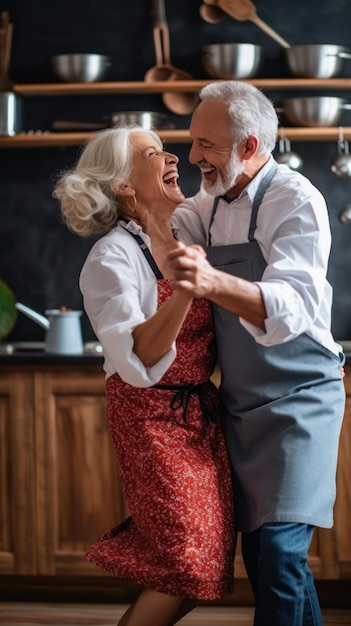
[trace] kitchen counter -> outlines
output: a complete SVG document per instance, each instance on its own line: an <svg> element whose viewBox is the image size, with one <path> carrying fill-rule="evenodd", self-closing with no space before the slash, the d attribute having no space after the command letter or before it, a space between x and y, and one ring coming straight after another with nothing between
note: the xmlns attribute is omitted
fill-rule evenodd
<svg viewBox="0 0 351 626"><path fill-rule="evenodd" d="M80 365L103 364L103 357L100 344L95 342L85 343L83 354L75 355L63 355L47 353L45 352L43 343L33 344L28 343L28 347L24 344L0 344L0 365L43 365L47 364L62 365ZM339 342L344 345L346 364L351 364L351 353L350 346L351 342ZM13 351L7 351L8 346L14 347Z"/></svg>
<svg viewBox="0 0 351 626"><path fill-rule="evenodd" d="M88 342L84 344L84 353L70 355L49 353L45 352L45 344L42 342L15 342L0 344L0 365L86 365L103 364L103 356L101 347L98 342Z"/></svg>
<svg viewBox="0 0 351 626"><path fill-rule="evenodd" d="M80 355L61 355L45 353L31 352L25 353L17 353L9 355L0 354L0 365L48 365L46 364L55 365L87 365L103 363L103 357L100 355L88 355L84 354Z"/></svg>

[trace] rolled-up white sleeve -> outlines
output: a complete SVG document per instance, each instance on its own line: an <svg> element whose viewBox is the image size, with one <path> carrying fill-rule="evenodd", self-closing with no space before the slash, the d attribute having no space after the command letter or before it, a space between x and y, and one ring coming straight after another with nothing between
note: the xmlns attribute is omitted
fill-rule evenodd
<svg viewBox="0 0 351 626"><path fill-rule="evenodd" d="M319 197L319 203L315 197L313 202L307 200L291 212L289 218L278 225L272 239L267 258L267 266L260 281L256 283L260 288L266 309L265 332L241 318L241 323L255 338L257 342L267 346L286 342L305 332L309 333L318 318L322 315L325 301L331 302L332 290L326 278L331 240L328 216L324 202Z"/></svg>
<svg viewBox="0 0 351 626"><path fill-rule="evenodd" d="M176 355L175 341L171 348L154 366L146 368L134 352L133 330L157 311L157 281L139 250L115 244L98 243L89 255L80 275L80 286L84 301L84 307L96 335L102 346L105 360L104 367L107 377L117 372L124 381L136 387L147 387L157 383L172 363Z"/></svg>

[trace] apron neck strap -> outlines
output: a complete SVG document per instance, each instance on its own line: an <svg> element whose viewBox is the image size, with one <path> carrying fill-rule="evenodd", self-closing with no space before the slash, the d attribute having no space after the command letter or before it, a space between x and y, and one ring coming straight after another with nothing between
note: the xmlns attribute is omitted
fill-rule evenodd
<svg viewBox="0 0 351 626"><path fill-rule="evenodd" d="M255 241L254 237L254 233L256 226L258 210L264 195L276 172L278 166L275 161L262 180L255 195L253 202L251 218L248 237L250 241ZM211 229L220 199L224 199L228 204L232 201L225 195L221 195L215 197L211 212L208 230L208 241L207 245L211 247Z"/></svg>
<svg viewBox="0 0 351 626"><path fill-rule="evenodd" d="M258 211L265 193L271 182L276 172L278 166L275 161L272 166L261 181L254 198L252 208L251 218L248 236L249 241L255 241L254 234L257 224L257 217Z"/></svg>
<svg viewBox="0 0 351 626"><path fill-rule="evenodd" d="M137 234L133 233L123 226L122 226L137 242L146 259L155 275L158 280L163 279L163 276L156 263L147 245L141 237Z"/></svg>

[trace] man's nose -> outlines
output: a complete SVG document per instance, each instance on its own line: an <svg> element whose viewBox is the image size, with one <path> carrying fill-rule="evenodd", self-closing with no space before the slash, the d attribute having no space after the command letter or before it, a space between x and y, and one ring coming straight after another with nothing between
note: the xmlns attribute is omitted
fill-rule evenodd
<svg viewBox="0 0 351 626"><path fill-rule="evenodd" d="M194 144L192 144L189 153L189 162L194 165L194 164L198 163L201 159L200 151L198 150Z"/></svg>

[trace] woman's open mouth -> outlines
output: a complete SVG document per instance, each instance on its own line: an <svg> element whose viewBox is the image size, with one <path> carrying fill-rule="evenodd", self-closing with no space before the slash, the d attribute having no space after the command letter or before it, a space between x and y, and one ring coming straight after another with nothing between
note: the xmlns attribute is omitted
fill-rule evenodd
<svg viewBox="0 0 351 626"><path fill-rule="evenodd" d="M173 171L166 174L165 174L163 178L163 182L168 185L177 185L177 181L179 177L179 175L177 171Z"/></svg>

